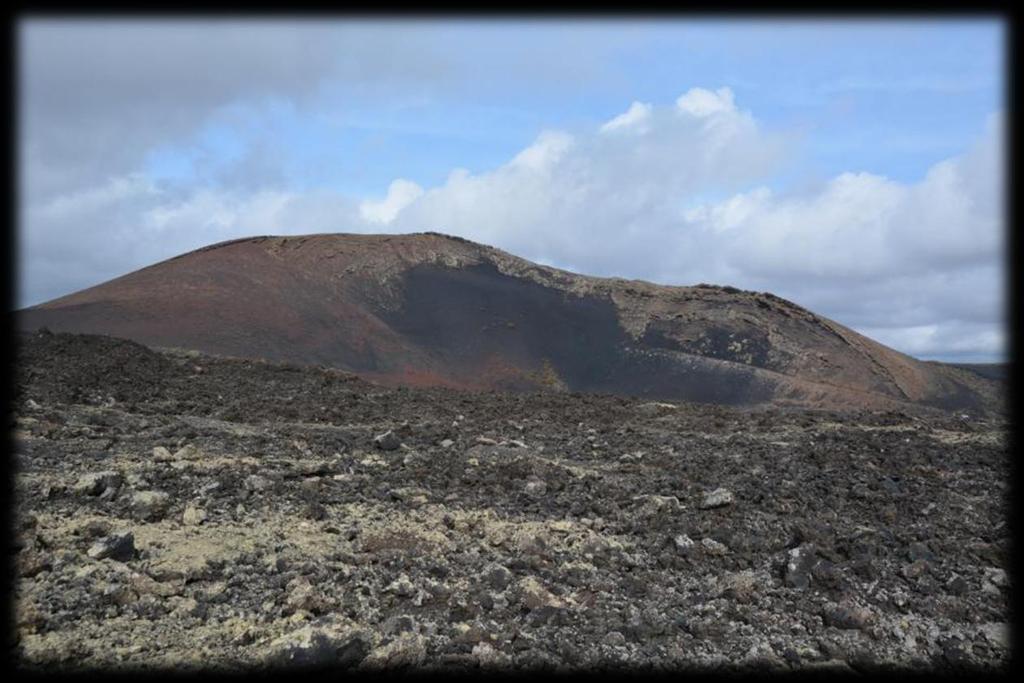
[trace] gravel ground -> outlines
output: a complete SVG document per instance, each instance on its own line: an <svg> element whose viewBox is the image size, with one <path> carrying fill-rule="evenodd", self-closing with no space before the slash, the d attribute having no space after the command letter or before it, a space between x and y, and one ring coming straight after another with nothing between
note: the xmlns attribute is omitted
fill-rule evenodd
<svg viewBox="0 0 1024 683"><path fill-rule="evenodd" d="M35 334L20 343L15 412L16 658L20 666L45 671L88 668L232 670L301 665L401 669L837 670L1004 670L1010 659L1008 460L1005 422L968 420L954 414L851 413L734 409L577 394L510 394L380 388L338 371L154 351L127 341L92 336Z"/></svg>

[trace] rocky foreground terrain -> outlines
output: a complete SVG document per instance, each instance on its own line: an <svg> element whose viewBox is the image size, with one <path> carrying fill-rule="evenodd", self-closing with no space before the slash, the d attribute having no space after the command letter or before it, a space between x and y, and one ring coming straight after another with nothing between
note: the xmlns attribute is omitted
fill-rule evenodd
<svg viewBox="0 0 1024 683"><path fill-rule="evenodd" d="M20 340L15 413L16 657L21 666L41 669L120 668L232 669L305 664L381 668L785 670L819 668L842 670L1004 668L1010 659L1007 499L1009 468L1005 424L947 413L749 410L567 393L504 394L378 387L340 371L166 352L111 338L39 333Z"/></svg>

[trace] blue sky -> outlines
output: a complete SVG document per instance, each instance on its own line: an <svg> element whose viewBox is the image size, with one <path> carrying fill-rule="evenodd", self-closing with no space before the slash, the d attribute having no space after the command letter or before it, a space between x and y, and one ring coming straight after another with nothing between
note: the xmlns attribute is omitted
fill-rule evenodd
<svg viewBox="0 0 1024 683"><path fill-rule="evenodd" d="M256 233L385 232L442 229L563 268L677 284L714 281L776 292L914 355L952 360L997 360L1005 353L1000 212L1005 30L998 20L592 20L273 22L23 22L20 45L23 90L22 304L33 305L213 241ZM67 244L70 235L109 236L120 248L83 257ZM634 116L613 131L605 125L635 105ZM522 153L541 161L516 163Z"/></svg>
<svg viewBox="0 0 1024 683"><path fill-rule="evenodd" d="M249 128L211 122L191 140L175 140L152 155L146 170L156 178L172 174L185 181L197 174L183 174L184 161L200 151L233 160L251 139L273 134L288 159L287 182L304 187L322 185L359 192L378 190L398 174L425 186L441 182L449 169L460 166L474 171L495 167L527 145L545 128L595 125L616 115L629 100L669 102L693 84L726 85L764 124L789 131L799 140L803 172L827 177L852 169L869 170L901 181L916 181L930 165L960 152L983 132L986 115L1003 108L1003 31L992 21L872 22L659 22L618 24L595 20L585 23L475 22L443 28L424 22L419 26L434 37L453 63L448 77L397 92L389 88L348 87L344 82L324 83L309 108L300 112L286 99L250 103ZM517 64L516 54L533 46L556 59L563 40L590 55L591 63L577 67L578 79L572 80L572 67L536 87L529 69L544 67L539 63ZM494 78L512 70L511 79Z"/></svg>

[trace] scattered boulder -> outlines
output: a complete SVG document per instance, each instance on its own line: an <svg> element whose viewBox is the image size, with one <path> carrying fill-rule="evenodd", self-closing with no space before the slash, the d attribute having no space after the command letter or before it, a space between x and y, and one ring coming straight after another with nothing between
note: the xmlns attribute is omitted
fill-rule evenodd
<svg viewBox="0 0 1024 683"><path fill-rule="evenodd" d="M473 648L471 654L476 660L480 667L485 669L496 668L508 665L511 661L511 657L495 649L490 643L484 642L479 642Z"/></svg>
<svg viewBox="0 0 1024 683"><path fill-rule="evenodd" d="M636 511L638 516L642 519L647 519L660 516L673 514L679 512L682 507L677 497L673 496L651 495L640 496L635 499L639 504Z"/></svg>
<svg viewBox="0 0 1024 683"><path fill-rule="evenodd" d="M678 554L684 556L688 556L692 554L697 544L686 534L681 534L673 537L673 546Z"/></svg>
<svg viewBox="0 0 1024 683"><path fill-rule="evenodd" d="M529 480L524 487L524 494L533 498L542 498L547 492L547 487L545 482L541 480Z"/></svg>
<svg viewBox="0 0 1024 683"><path fill-rule="evenodd" d="M383 625L383 632L390 635L398 635L404 633L417 632L417 624L414 618L408 615L402 614L391 616Z"/></svg>
<svg viewBox="0 0 1024 683"><path fill-rule="evenodd" d="M965 594L968 588L967 582L961 575L953 575L946 583L946 588L948 592L954 595L961 595Z"/></svg>
<svg viewBox="0 0 1024 683"><path fill-rule="evenodd" d="M827 559L820 559L812 566L811 575L812 579L820 584L834 588L839 588L843 582L842 575L837 566Z"/></svg>
<svg viewBox="0 0 1024 683"><path fill-rule="evenodd" d="M130 583L133 590L140 595L153 595L159 597L164 597L179 596L184 592L185 586L185 579L181 578L158 581L146 574L142 573L132 575Z"/></svg>
<svg viewBox="0 0 1024 683"><path fill-rule="evenodd" d="M201 497L207 497L223 489L223 484L217 480L204 485L197 490L197 495Z"/></svg>
<svg viewBox="0 0 1024 683"><path fill-rule="evenodd" d="M206 510L199 507L192 503L189 503L186 507L183 513L182 522L187 525L198 525L207 520L208 516Z"/></svg>
<svg viewBox="0 0 1024 683"><path fill-rule="evenodd" d="M641 413L652 416L666 413L675 410L679 407L674 404L662 402L647 402L636 406L634 409Z"/></svg>
<svg viewBox="0 0 1024 683"><path fill-rule="evenodd" d="M602 643L610 647L621 648L627 644L627 640L623 633L619 631L609 631L602 639Z"/></svg>
<svg viewBox="0 0 1024 683"><path fill-rule="evenodd" d="M720 579L719 584L721 595L734 599L737 603L745 604L752 601L757 592L758 582L756 574L750 570L745 570L740 572L730 573Z"/></svg>
<svg viewBox="0 0 1024 683"><path fill-rule="evenodd" d="M382 450L389 451L397 450L401 446L401 442L399 438L391 429L373 438L376 447Z"/></svg>
<svg viewBox="0 0 1024 683"><path fill-rule="evenodd" d="M979 631L985 638L990 643L997 648L1002 649L1010 649L1011 640L1010 625L1005 622L991 622L983 624L979 627Z"/></svg>
<svg viewBox="0 0 1024 683"><path fill-rule="evenodd" d="M874 616L869 608L850 603L837 604L826 608L822 616L826 625L833 626L840 629L853 630L864 630L873 622Z"/></svg>
<svg viewBox="0 0 1024 683"><path fill-rule="evenodd" d="M322 611L323 603L320 594L306 577L299 577L287 584L291 590L286 600L286 607L289 613L294 613L300 611L305 611L316 614Z"/></svg>
<svg viewBox="0 0 1024 683"><path fill-rule="evenodd" d="M452 642L459 644L467 644L472 645L485 640L488 636L487 630L479 623L457 622L450 627L450 634Z"/></svg>
<svg viewBox="0 0 1024 683"><path fill-rule="evenodd" d="M136 492L132 497L132 508L137 517L146 521L158 521L165 516L170 505L170 496L166 492L149 490Z"/></svg>
<svg viewBox="0 0 1024 683"><path fill-rule="evenodd" d="M266 477L254 474L245 478L243 485L246 492L253 493L265 492L273 488L273 482Z"/></svg>
<svg viewBox="0 0 1024 683"><path fill-rule="evenodd" d="M374 643L370 633L363 629L330 625L316 627L308 625L281 637L268 644L267 664L305 667L316 666L329 666L333 668L346 668L359 665L368 655Z"/></svg>
<svg viewBox="0 0 1024 683"><path fill-rule="evenodd" d="M320 503L316 501L309 501L304 505L302 514L305 518L316 521L323 520L327 515L327 509Z"/></svg>
<svg viewBox="0 0 1024 683"><path fill-rule="evenodd" d="M706 554L714 556L722 556L728 554L728 547L724 544L711 538L705 538L700 542Z"/></svg>
<svg viewBox="0 0 1024 683"><path fill-rule="evenodd" d="M394 641L371 652L362 663L361 668L372 670L384 669L391 670L421 666L426 657L426 638L416 633L402 633Z"/></svg>
<svg viewBox="0 0 1024 683"><path fill-rule="evenodd" d="M908 579L916 579L926 573L929 568L929 564L926 560L920 559L903 566L900 571L901 575Z"/></svg>
<svg viewBox="0 0 1024 683"><path fill-rule="evenodd" d="M985 582L990 585L1000 588L1004 588L1009 586L1009 580L1006 571L1000 568L990 567L984 569L985 575Z"/></svg>
<svg viewBox="0 0 1024 683"><path fill-rule="evenodd" d="M414 507L420 507L428 502L427 491L421 488L407 487L402 488L389 490L389 496L394 499L405 503Z"/></svg>
<svg viewBox="0 0 1024 683"><path fill-rule="evenodd" d="M124 562L132 559L135 555L134 534L130 531L123 531L105 537L95 542L87 552L88 556L99 561L108 558Z"/></svg>
<svg viewBox="0 0 1024 683"><path fill-rule="evenodd" d="M173 458L176 460L194 460L202 458L202 452L195 446L191 444L187 444L174 453Z"/></svg>
<svg viewBox="0 0 1024 683"><path fill-rule="evenodd" d="M17 569L17 575L26 578L31 578L52 567L52 559L50 555L32 548L23 548L17 555L16 565Z"/></svg>
<svg viewBox="0 0 1024 683"><path fill-rule="evenodd" d="M73 533L89 538L98 538L109 534L112 529L112 523L104 519L90 519L81 523L74 529Z"/></svg>
<svg viewBox="0 0 1024 683"><path fill-rule="evenodd" d="M415 594L415 587L407 575L403 574L383 589L388 593L392 593L401 597L407 597Z"/></svg>
<svg viewBox="0 0 1024 683"><path fill-rule="evenodd" d="M503 590L509 586L513 579L513 575L506 567L497 564L493 564L485 569L484 575L484 579L489 586L496 590Z"/></svg>
<svg viewBox="0 0 1024 683"><path fill-rule="evenodd" d="M81 477L75 484L73 488L75 493L91 496L98 496L109 489L116 489L121 486L123 479L122 475L118 472L114 471L103 471L101 472L87 474Z"/></svg>
<svg viewBox="0 0 1024 683"><path fill-rule="evenodd" d="M800 590L805 589L810 585L811 577L811 571L816 561L816 548L811 544L804 544L789 551L784 574L784 582L786 586Z"/></svg>
<svg viewBox="0 0 1024 683"><path fill-rule="evenodd" d="M530 610L538 610L542 608L548 608L561 609L567 606L563 600L554 595L549 591L533 576L522 578L518 583L519 599L522 605Z"/></svg>
<svg viewBox="0 0 1024 683"><path fill-rule="evenodd" d="M915 542L910 545L908 549L908 557L912 562L920 560L924 560L932 562L936 561L936 557L926 543L922 542Z"/></svg>
<svg viewBox="0 0 1024 683"><path fill-rule="evenodd" d="M711 509L731 505L734 501L734 496L731 491L724 488L718 488L711 492L706 494L699 506L702 509Z"/></svg>

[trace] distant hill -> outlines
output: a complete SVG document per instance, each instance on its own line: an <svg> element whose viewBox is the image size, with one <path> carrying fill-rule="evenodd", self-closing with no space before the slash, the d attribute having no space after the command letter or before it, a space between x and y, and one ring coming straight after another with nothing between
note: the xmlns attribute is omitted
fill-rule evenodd
<svg viewBox="0 0 1024 683"><path fill-rule="evenodd" d="M951 363L952 366L970 371L988 379L1000 381L1005 381L1008 376L1008 364L1004 363Z"/></svg>
<svg viewBox="0 0 1024 683"><path fill-rule="evenodd" d="M17 313L19 328L122 336L152 346L194 349L214 354L333 366L388 385L440 385L476 389L603 392L736 405L787 405L832 408L898 408L910 406L981 412L1000 409L1000 386L973 369L920 362L775 295L712 285L666 286L624 279L590 277L542 266L487 246L433 232L408 235L338 234L249 238L212 245Z"/></svg>

